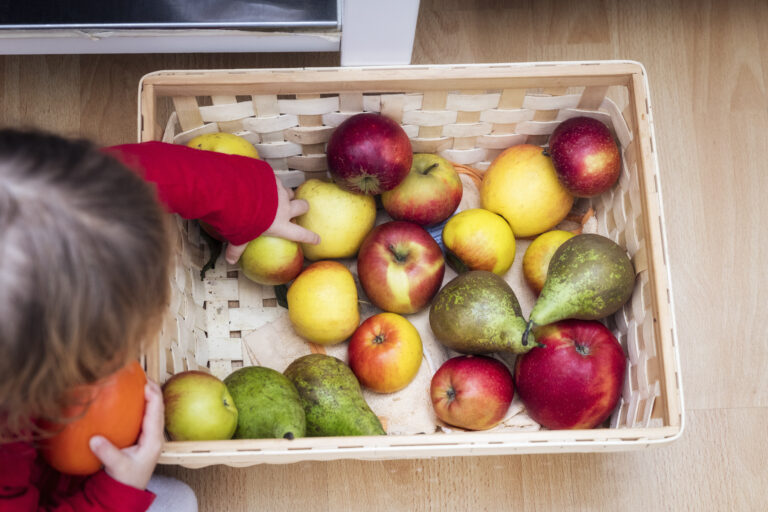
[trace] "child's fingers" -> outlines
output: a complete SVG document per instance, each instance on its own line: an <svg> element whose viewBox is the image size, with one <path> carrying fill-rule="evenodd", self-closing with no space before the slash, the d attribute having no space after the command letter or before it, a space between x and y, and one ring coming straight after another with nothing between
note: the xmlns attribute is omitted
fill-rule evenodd
<svg viewBox="0 0 768 512"><path fill-rule="evenodd" d="M238 245L228 244L225 253L225 258L228 263L233 265L237 263L242 254L246 250L247 244Z"/></svg>
<svg viewBox="0 0 768 512"><path fill-rule="evenodd" d="M145 395L147 400L144 418L142 425L142 432L138 442L139 450L148 453L159 454L162 447L163 440L164 418L164 405L161 391L158 385L150 381L145 387Z"/></svg>
<svg viewBox="0 0 768 512"><path fill-rule="evenodd" d="M304 214L308 212L309 208L309 203L305 200L300 199L296 200L291 200L289 204L289 218L293 218Z"/></svg>
<svg viewBox="0 0 768 512"><path fill-rule="evenodd" d="M301 243L316 244L320 243L320 237L315 233L294 223L285 223L279 227L279 233L275 232L275 236L279 236L286 239Z"/></svg>
<svg viewBox="0 0 768 512"><path fill-rule="evenodd" d="M89 446L96 457L103 463L106 468L111 469L119 468L124 463L125 455L106 438L97 435L92 437L89 441Z"/></svg>

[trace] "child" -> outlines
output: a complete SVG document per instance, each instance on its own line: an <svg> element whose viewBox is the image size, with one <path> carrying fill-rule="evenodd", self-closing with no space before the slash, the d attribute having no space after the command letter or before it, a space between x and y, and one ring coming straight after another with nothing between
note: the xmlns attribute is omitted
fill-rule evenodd
<svg viewBox="0 0 768 512"><path fill-rule="evenodd" d="M289 221L308 210L307 202L294 200L264 161L160 143L131 144L100 150L85 141L71 141L45 134L0 129L0 510L147 510L155 495L146 489L162 447L163 405L159 385L150 382L145 389L147 402L141 437L135 446L120 450L99 435L91 439L91 449L104 464L103 470L87 478L66 477L49 468L37 452L36 442L47 433L37 428L37 420L60 421L69 389L107 376L138 356L143 345L153 342L168 302L171 250L166 218L160 204L186 218L199 218L214 226L229 242L226 257L230 263L236 262L248 241L264 233L313 244L320 238ZM149 487L161 492L174 486L156 476ZM172 499L169 509L179 510L184 500Z"/></svg>

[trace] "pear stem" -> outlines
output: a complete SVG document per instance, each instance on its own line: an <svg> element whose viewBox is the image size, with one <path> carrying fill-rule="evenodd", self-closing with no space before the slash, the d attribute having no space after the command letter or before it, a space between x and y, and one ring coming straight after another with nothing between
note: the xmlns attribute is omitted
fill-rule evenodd
<svg viewBox="0 0 768 512"><path fill-rule="evenodd" d="M529 320L522 336L522 346L527 346L528 344L528 339L529 333L533 325L533 321L534 320L530 319Z"/></svg>

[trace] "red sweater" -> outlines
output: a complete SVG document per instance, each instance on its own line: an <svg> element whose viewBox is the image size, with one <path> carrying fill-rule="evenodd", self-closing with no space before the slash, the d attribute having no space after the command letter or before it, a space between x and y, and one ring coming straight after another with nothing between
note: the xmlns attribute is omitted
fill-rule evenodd
<svg viewBox="0 0 768 512"><path fill-rule="evenodd" d="M169 211L177 213L185 218L204 220L219 231L224 238L235 244L245 243L257 237L272 224L277 206L276 184L272 169L265 162L246 157L227 155L156 142L129 144L104 149L157 186L158 196ZM0 443L0 512L21 512L42 510L87 512L106 511L124 512L145 511L153 501L155 495L149 491L136 489L118 482L102 471L86 478L66 476L58 473L47 465L30 442Z"/></svg>

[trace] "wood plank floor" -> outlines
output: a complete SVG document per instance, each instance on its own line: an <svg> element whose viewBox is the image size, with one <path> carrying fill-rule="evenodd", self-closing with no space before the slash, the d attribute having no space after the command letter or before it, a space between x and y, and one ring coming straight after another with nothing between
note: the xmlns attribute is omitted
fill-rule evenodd
<svg viewBox="0 0 768 512"><path fill-rule="evenodd" d="M631 453L457 458L407 461L306 463L238 469L219 467L196 470L168 467L161 470L184 480L196 488L203 511L276 510L326 511L365 510L768 510L768 440L768 337L761 327L768 311L768 233L762 218L768 218L768 164L768 3L763 0L706 1L656 0L629 3L616 0L559 1L422 0L413 60L416 64L634 58L645 65L650 78L680 344L687 423L684 437L672 446ZM136 140L136 89L140 76L156 69L328 66L339 64L338 54L237 54L0 57L0 125L33 125L110 144Z"/></svg>

